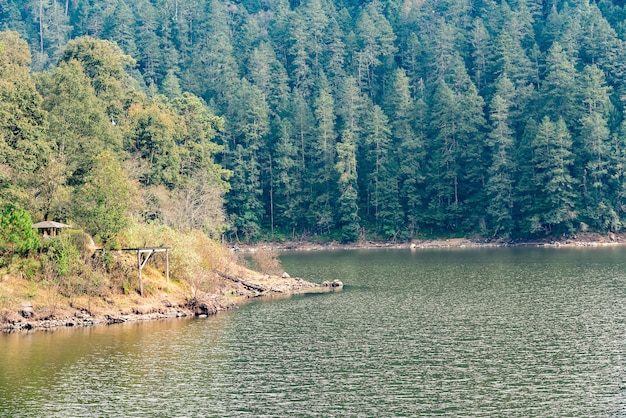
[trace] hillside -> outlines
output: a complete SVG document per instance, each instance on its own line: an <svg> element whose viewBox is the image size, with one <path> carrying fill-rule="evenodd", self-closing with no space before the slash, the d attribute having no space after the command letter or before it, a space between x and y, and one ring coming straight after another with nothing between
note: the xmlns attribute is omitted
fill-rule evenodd
<svg viewBox="0 0 626 418"><path fill-rule="evenodd" d="M589 231L620 231L624 221L624 76L626 72L624 8L621 2L576 0L434 1L273 0L269 1L157 0L98 2L49 0L37 3L9 1L0 4L0 29L15 30L30 46L30 52L21 52L20 63L34 70L37 91L44 99L28 116L31 134L56 137L52 155L65 155L70 173L63 185L76 186L86 172L84 163L69 157L86 144L95 152L102 151L103 143L115 145L116 158L125 162L123 169L151 191L152 202L173 191L178 200L197 182L181 179L181 175L202 183L196 168L209 164L214 180L218 164L232 174L219 173L217 199L225 190L229 240L330 238L348 242L366 238L407 239L428 236L542 237ZM107 67L114 58L97 61L80 51L86 37L110 41L123 67ZM160 219L174 217L159 208L143 216ZM3 94L2 109L19 106L11 95ZM186 118L202 106L196 99L208 105L201 118ZM59 98L81 98L82 107ZM75 59L86 68L81 79ZM93 94L84 89L87 80L94 88ZM3 133L7 146L14 147L12 140ZM87 115L91 123L77 127ZM195 96L180 100L182 91ZM11 123L1 128L14 133Z"/></svg>

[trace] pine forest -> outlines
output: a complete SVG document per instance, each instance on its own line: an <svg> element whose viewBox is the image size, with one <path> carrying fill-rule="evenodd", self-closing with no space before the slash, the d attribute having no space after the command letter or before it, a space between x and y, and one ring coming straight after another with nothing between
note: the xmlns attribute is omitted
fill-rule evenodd
<svg viewBox="0 0 626 418"><path fill-rule="evenodd" d="M109 0L0 0L0 207L36 220L56 220L79 225L105 242L112 242L131 217L237 241L323 239L348 242L366 239L406 240L424 237L476 236L493 239L519 239L571 235L581 232L619 232L626 227L626 5L622 0L371 0Z"/></svg>

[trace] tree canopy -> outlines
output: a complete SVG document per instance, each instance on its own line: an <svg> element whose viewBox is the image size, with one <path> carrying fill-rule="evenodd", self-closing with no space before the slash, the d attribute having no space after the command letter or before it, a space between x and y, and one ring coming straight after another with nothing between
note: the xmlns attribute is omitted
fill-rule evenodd
<svg viewBox="0 0 626 418"><path fill-rule="evenodd" d="M574 233L581 230L621 231L626 223L624 98L626 94L625 5L613 0L538 3L530 1L472 2L461 0L443 2L318 0L286 1L153 0L136 2L118 0L106 7L94 1L50 0L34 7L7 1L0 8L0 92L0 200L32 209L34 218L77 218L69 203L93 180L94 170L104 152L117 162L126 182L136 185L142 204L135 215L154 221L174 221L218 233L214 223L197 213L189 224L172 211L172 200L203 196L186 203L189 212L224 200L226 212L206 210L226 222L232 239L291 238L319 235L349 241L365 237L407 239L423 235L479 235L498 238L528 237ZM206 180L212 190L201 187Z"/></svg>

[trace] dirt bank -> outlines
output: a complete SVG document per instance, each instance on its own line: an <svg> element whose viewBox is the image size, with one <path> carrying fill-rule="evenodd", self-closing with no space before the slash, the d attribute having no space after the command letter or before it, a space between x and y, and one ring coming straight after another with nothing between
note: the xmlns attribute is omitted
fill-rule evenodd
<svg viewBox="0 0 626 418"><path fill-rule="evenodd" d="M340 281L319 283L314 283L298 278L293 278L286 274L282 276L274 276L264 275L238 266L226 272L217 272L213 279L211 292L195 292L190 296L189 291L173 283L146 297L122 295L112 295L105 297L81 298L69 299L50 294L49 299L43 298L18 300L0 310L0 331L9 332L39 330L49 330L61 327L89 326L182 317L205 317L223 311L233 309L254 298L315 292L327 292L339 290L344 286ZM6 288L17 289L30 284L19 277L4 277L0 282Z"/></svg>

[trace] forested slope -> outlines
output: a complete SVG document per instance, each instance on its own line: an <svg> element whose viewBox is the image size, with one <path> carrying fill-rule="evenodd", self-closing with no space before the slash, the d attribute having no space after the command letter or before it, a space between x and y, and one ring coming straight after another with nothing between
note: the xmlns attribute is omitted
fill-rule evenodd
<svg viewBox="0 0 626 418"><path fill-rule="evenodd" d="M56 174L53 161L64 155L61 184L74 188L88 184L91 167L107 155L125 165L122 170L156 198L165 195L175 201L202 187L207 169L215 185L228 179L221 166L231 171L226 206L232 238L253 239L264 233L293 237L327 234L348 241L367 236L409 238L422 234L509 237L555 235L585 230L620 231L626 220L626 131L623 124L626 61L624 7L620 1L447 1L247 0L228 2L214 0L0 1L0 28L18 31L30 44L36 76L30 80L25 55L12 64L24 69L22 75L0 69L2 78L33 92L32 101L21 110L28 138L5 133L10 124L0 119L4 164L25 175L37 171ZM78 48L84 35L115 42L126 61L126 73L91 73ZM11 167L11 153L28 154L27 147L52 148L50 159L24 160L24 166ZM39 203L38 214L51 213L63 206ZM0 113L13 115L3 91ZM190 106L204 110L199 119L187 112ZM144 213L144 218L159 219L167 212ZM73 158L79 155L100 155L91 162ZM70 106L64 95L83 98ZM36 176L23 190L48 177ZM37 103L35 88L44 99ZM40 202L54 202L43 195Z"/></svg>

